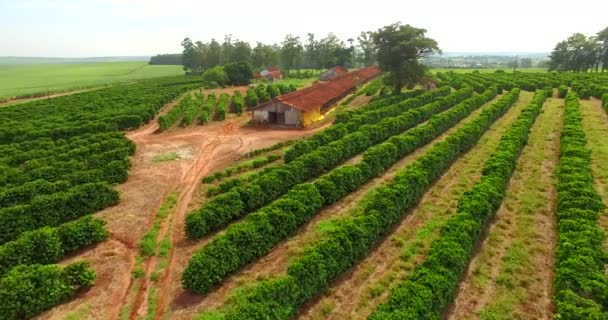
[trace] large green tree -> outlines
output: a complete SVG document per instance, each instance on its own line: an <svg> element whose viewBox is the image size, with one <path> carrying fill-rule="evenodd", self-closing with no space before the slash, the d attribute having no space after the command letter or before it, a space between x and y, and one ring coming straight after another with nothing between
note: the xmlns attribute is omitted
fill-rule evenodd
<svg viewBox="0 0 608 320"><path fill-rule="evenodd" d="M597 38L592 37L588 38L584 35L580 33L575 33L567 39L558 43L555 47L550 56L549 70L562 71L587 72L589 70L597 67L600 54L600 47L597 41Z"/></svg>
<svg viewBox="0 0 608 320"><path fill-rule="evenodd" d="M608 26L601 31L597 33L597 35L596 39L599 43L599 63L601 63L601 71L604 72L607 68L608 70Z"/></svg>
<svg viewBox="0 0 608 320"><path fill-rule="evenodd" d="M261 69L266 67L277 66L279 63L280 52L280 48L276 45L266 45L258 42L256 46L252 51L252 63L253 67L257 69Z"/></svg>
<svg viewBox="0 0 608 320"><path fill-rule="evenodd" d="M300 38L292 35L288 34L285 39L282 43L281 56L281 63L283 68L288 72L292 70L300 70L303 62L304 50Z"/></svg>
<svg viewBox="0 0 608 320"><path fill-rule="evenodd" d="M426 67L420 63L419 59L427 57L436 52L441 52L436 41L425 36L427 30L414 27L410 25L401 25L399 22L380 29L372 36L377 49L377 58L380 66L386 71L387 75L385 78L394 88L393 93L399 93L403 87L412 88L424 77Z"/></svg>
<svg viewBox="0 0 608 320"><path fill-rule="evenodd" d="M369 32L362 32L357 38L360 55L358 60L365 66L369 66L373 64L376 60L376 53L377 49L373 39L373 32L367 31Z"/></svg>

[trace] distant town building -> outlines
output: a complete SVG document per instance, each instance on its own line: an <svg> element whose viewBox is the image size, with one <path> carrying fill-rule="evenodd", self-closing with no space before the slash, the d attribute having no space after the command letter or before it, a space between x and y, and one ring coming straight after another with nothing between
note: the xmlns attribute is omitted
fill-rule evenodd
<svg viewBox="0 0 608 320"><path fill-rule="evenodd" d="M306 127L318 120L322 119L325 114L334 107L337 102L347 95L355 90L357 86L366 82L379 75L382 71L376 66L356 70L352 72L339 75L327 81L317 83L307 88L276 97L273 99L254 108L252 115L252 123L260 125L276 125L294 127Z"/></svg>

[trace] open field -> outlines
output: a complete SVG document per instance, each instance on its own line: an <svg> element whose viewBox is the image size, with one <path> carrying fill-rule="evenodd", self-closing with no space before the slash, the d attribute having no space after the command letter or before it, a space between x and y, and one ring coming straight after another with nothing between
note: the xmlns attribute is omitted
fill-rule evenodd
<svg viewBox="0 0 608 320"><path fill-rule="evenodd" d="M456 68L452 69L438 68L432 68L429 70L433 73L442 72L469 73L473 71L478 71L481 73L493 73L499 70L507 72L513 72L513 68L501 68L497 69L489 68ZM520 72L531 73L541 72L545 72L548 70L545 68L517 68L516 71Z"/></svg>
<svg viewBox="0 0 608 320"><path fill-rule="evenodd" d="M397 95L361 94L324 121L304 129L250 126L251 112L231 113L235 96L247 95L248 86L202 91L200 82L188 77L159 78L0 108L0 116L6 120L0 131L0 296L0 319L294 319L452 319L601 319L608 314L598 283L608 283L604 265L608 220L604 203L608 203L608 141L608 75L531 73L437 73L438 89L405 91Z"/></svg>
<svg viewBox="0 0 608 320"><path fill-rule="evenodd" d="M103 62L54 64L1 64L0 69L0 101L14 97L27 97L32 95L53 93L101 86L128 81L167 76L183 75L182 66L168 65L148 65L146 61L136 61L134 62Z"/></svg>

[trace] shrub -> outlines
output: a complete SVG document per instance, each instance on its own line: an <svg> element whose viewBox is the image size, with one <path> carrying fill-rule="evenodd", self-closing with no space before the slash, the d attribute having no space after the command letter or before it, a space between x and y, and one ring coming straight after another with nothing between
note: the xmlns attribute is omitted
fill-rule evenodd
<svg viewBox="0 0 608 320"><path fill-rule="evenodd" d="M215 119L217 121L221 121L225 120L227 111L228 110L229 100L230 99L229 95L224 93L220 95L219 101L217 107L216 106Z"/></svg>
<svg viewBox="0 0 608 320"><path fill-rule="evenodd" d="M255 90L250 88L250 89L247 90L247 92L245 100L248 108L250 109L255 107L258 105L259 101L257 93Z"/></svg>
<svg viewBox="0 0 608 320"><path fill-rule="evenodd" d="M87 262L75 262L64 268L57 265L32 265L28 266L22 265L11 270L0 279L0 313L3 319L15 320L33 317L42 312L71 298L79 288L92 286L96 275Z"/></svg>
<svg viewBox="0 0 608 320"><path fill-rule="evenodd" d="M266 102L270 100L271 98L266 85L264 84L259 84L255 89L259 102L260 103Z"/></svg>
<svg viewBox="0 0 608 320"><path fill-rule="evenodd" d="M280 89L279 88L276 84L269 84L267 87L267 91L271 99L272 98L273 98L280 95L281 93Z"/></svg>
<svg viewBox="0 0 608 320"><path fill-rule="evenodd" d="M560 85L558 88L558 97L561 98L565 98L568 92L568 87L565 85Z"/></svg>
<svg viewBox="0 0 608 320"><path fill-rule="evenodd" d="M251 64L247 62L235 62L229 63L224 65L223 68L228 78L230 84L237 86L246 85L250 84L253 77L253 70Z"/></svg>
<svg viewBox="0 0 608 320"><path fill-rule="evenodd" d="M202 76L203 82L208 84L215 83L222 87L226 85L230 82L228 75L222 66L216 66L214 67L209 69L204 72Z"/></svg>
<svg viewBox="0 0 608 320"><path fill-rule="evenodd" d="M238 91L234 91L234 94L232 98L232 111L237 114L239 115L243 113L243 110L245 102L244 98L241 92L237 90Z"/></svg>

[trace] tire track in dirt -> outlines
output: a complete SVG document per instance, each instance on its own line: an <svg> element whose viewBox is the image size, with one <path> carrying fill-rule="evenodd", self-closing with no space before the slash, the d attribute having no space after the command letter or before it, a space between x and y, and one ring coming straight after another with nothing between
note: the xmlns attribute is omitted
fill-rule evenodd
<svg viewBox="0 0 608 320"><path fill-rule="evenodd" d="M176 237L177 233L175 229L180 230L183 226L183 222L190 202L203 176L208 173L207 167L215 162L222 162L232 155L239 152L244 144L241 137L232 137L229 135L236 133L239 119L231 119L221 124L218 128L218 135L216 135L206 144L200 147L193 163L187 168L182 167L180 180L178 185L175 189L179 196L176 208L169 217L166 218L161 226L157 239L157 243L168 234L174 244L177 240ZM146 270L143 285L140 290L132 311L130 319L134 319L146 315L150 287L151 283L150 279L150 275L158 263L158 257L154 256L148 260L145 269ZM174 260L175 245L172 245L169 254L169 260L168 265L164 270L160 288L157 295L159 299L156 312L157 318L160 318L165 306L165 297L164 292L169 285L170 275ZM222 144L230 144L228 140L233 140L236 138L238 144L233 150L223 153L216 151ZM183 138L179 133L175 138ZM194 135L187 135L191 137Z"/></svg>

